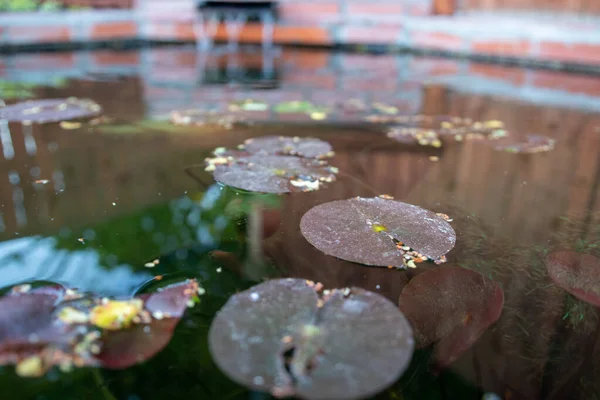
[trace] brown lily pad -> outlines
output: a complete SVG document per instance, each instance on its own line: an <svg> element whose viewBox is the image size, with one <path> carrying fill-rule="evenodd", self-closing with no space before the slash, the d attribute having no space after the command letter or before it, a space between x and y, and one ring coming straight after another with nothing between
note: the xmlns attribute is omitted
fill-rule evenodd
<svg viewBox="0 0 600 400"><path fill-rule="evenodd" d="M357 288L338 289L319 293L322 285L299 279L282 279L265 282L233 296L215 317L209 332L209 348L218 367L235 381L253 389L269 392L278 397L295 396L305 399L355 399L368 397L388 387L404 372L410 361L414 347L410 325L396 306L380 295Z"/></svg>
<svg viewBox="0 0 600 400"><path fill-rule="evenodd" d="M84 295L76 291L56 286L31 289L29 285L16 286L11 292L0 299L0 365L16 365L17 374L25 377L40 376L56 365L65 371L73 367L98 366L109 368L125 368L148 359L162 349L170 340L174 329L186 308L196 295L199 286L193 280L169 286L156 293L127 300L113 300Z"/></svg>
<svg viewBox="0 0 600 400"><path fill-rule="evenodd" d="M549 254L545 259L545 263L550 277L556 284L578 298L597 307L600 307L600 258L587 254L579 253L571 251L562 251Z"/></svg>
<svg viewBox="0 0 600 400"><path fill-rule="evenodd" d="M27 101L0 108L0 118L12 122L48 123L90 117L100 114L102 109L98 104L88 99L68 98L64 99L48 99Z"/></svg>
<svg viewBox="0 0 600 400"><path fill-rule="evenodd" d="M205 158L205 171L212 171L216 181L229 186L253 192L272 193L279 194L293 192L304 192L318 190L326 183L334 181L338 170L322 160L288 155L273 155L269 152L279 152L279 147L275 145L260 153L252 153L247 151L218 148L213 152L213 157Z"/></svg>
<svg viewBox="0 0 600 400"><path fill-rule="evenodd" d="M495 150L508 152L511 153L521 153L530 154L550 151L554 149L555 145L555 140L546 136L538 135L527 135L526 140L527 141L514 143L504 143L494 146Z"/></svg>
<svg viewBox="0 0 600 400"><path fill-rule="evenodd" d="M441 262L445 260L444 255L454 247L456 235L449 223L435 213L413 205L382 197L370 198L355 197L351 199L334 201L319 205L309 210L301 219L300 228L303 235L313 246L327 254L345 260L375 266L404 266L407 260Z"/></svg>
<svg viewBox="0 0 600 400"><path fill-rule="evenodd" d="M434 354L435 363L440 367L448 366L473 345L489 326L499 319L503 307L504 297L502 289L493 281L474 271L457 267L445 267L426 271L416 276L404 287L399 300L400 310L407 316L415 332L415 339L418 347L424 347L436 343Z"/></svg>
<svg viewBox="0 0 600 400"><path fill-rule="evenodd" d="M331 144L316 138L307 138L276 136L267 136L265 137L253 138L245 141L241 148L251 153L258 154L286 155L297 156L307 158L320 158L329 157L333 155Z"/></svg>
<svg viewBox="0 0 600 400"><path fill-rule="evenodd" d="M210 111L191 109L192 110L173 111L170 115L170 120L174 125L197 126L217 126L230 129L235 125L246 121L241 116L237 115L224 113L216 111Z"/></svg>

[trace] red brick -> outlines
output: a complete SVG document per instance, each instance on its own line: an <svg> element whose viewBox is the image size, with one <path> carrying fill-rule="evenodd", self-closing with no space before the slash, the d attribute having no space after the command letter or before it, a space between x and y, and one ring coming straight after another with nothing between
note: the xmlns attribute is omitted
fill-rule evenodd
<svg viewBox="0 0 600 400"><path fill-rule="evenodd" d="M367 78L355 77L347 77L343 80L343 84L342 86L343 90L351 91L370 92L377 93L381 91L392 90L396 88L397 83L397 79L394 77L387 77L383 78L378 76L378 77Z"/></svg>
<svg viewBox="0 0 600 400"><path fill-rule="evenodd" d="M279 7L280 19L285 22L305 22L313 24L322 24L334 22L340 19L340 8L338 2L331 1L314 3L304 2L282 3Z"/></svg>
<svg viewBox="0 0 600 400"><path fill-rule="evenodd" d="M194 24L191 22L179 22L175 24L174 39L181 40L195 40L196 37L194 29Z"/></svg>
<svg viewBox="0 0 600 400"><path fill-rule="evenodd" d="M434 58L428 58L420 57L412 60L410 64L410 69L427 76L439 76L454 75L458 73L459 69L458 63L454 60Z"/></svg>
<svg viewBox="0 0 600 400"><path fill-rule="evenodd" d="M135 38L137 34L137 27L135 22L129 21L124 21L120 22L111 22L109 23L105 22L96 24L92 27L91 36L94 39L126 38Z"/></svg>
<svg viewBox="0 0 600 400"><path fill-rule="evenodd" d="M12 67L19 70L34 70L50 68L70 68L76 65L75 54L68 52L70 53L48 53L26 54L17 56Z"/></svg>
<svg viewBox="0 0 600 400"><path fill-rule="evenodd" d="M97 51L92 54L93 59L95 64L100 65L126 65L135 66L140 64L139 53L135 52L123 52L107 51L101 50L103 51Z"/></svg>
<svg viewBox="0 0 600 400"><path fill-rule="evenodd" d="M262 25L258 23L250 23L244 25L240 31L239 42L242 43L260 43L262 40ZM227 31L225 25L221 23L217 28L214 39L218 41L228 41L228 36Z"/></svg>
<svg viewBox="0 0 600 400"><path fill-rule="evenodd" d="M355 44L396 44L402 31L402 27L398 25L390 25L381 24L373 26L351 26L347 25L342 28L341 36L344 43Z"/></svg>
<svg viewBox="0 0 600 400"><path fill-rule="evenodd" d="M568 92L584 94L594 96L600 96L600 79L596 77L555 72L543 71L531 71L531 85L538 87L559 90L569 91Z"/></svg>
<svg viewBox="0 0 600 400"><path fill-rule="evenodd" d="M332 43L331 37L326 29L315 27L278 26L276 26L274 32L273 39L275 43L297 43L319 45L328 45Z"/></svg>
<svg viewBox="0 0 600 400"><path fill-rule="evenodd" d="M285 76L284 83L304 87L302 88L325 89L335 89L336 85L336 76L332 74L304 74L296 72Z"/></svg>
<svg viewBox="0 0 600 400"><path fill-rule="evenodd" d="M8 36L12 42L42 43L67 42L71 40L71 32L68 26L57 26L55 27L11 27L8 31Z"/></svg>
<svg viewBox="0 0 600 400"><path fill-rule="evenodd" d="M383 70L393 73L397 73L396 64L396 57L391 55L380 55L375 57L372 55L366 54L348 53L342 55L342 65L351 67L354 70L377 70L378 75Z"/></svg>
<svg viewBox="0 0 600 400"><path fill-rule="evenodd" d="M479 64L472 63L470 66L470 72L473 74L485 76L489 78L507 81L516 86L521 86L525 83L526 77L526 72L521 69L493 65Z"/></svg>
<svg viewBox="0 0 600 400"><path fill-rule="evenodd" d="M416 47L422 47L428 49L432 49L454 51L464 50L463 46L464 40L460 37L455 35L439 32L411 32L412 45Z"/></svg>
<svg viewBox="0 0 600 400"><path fill-rule="evenodd" d="M381 16L391 16L400 15L405 12L405 8L402 4L394 3L380 3L370 2L368 3L349 3L347 6L347 11L349 15L354 16L361 17L368 16L366 17Z"/></svg>
<svg viewBox="0 0 600 400"><path fill-rule="evenodd" d="M542 42L539 46L538 56L543 59L547 59L557 61L561 61L596 64L600 64L600 44L568 44L552 42Z"/></svg>
<svg viewBox="0 0 600 400"><path fill-rule="evenodd" d="M523 40L510 40L504 41L488 40L486 41L474 41L472 44L472 51L476 53L517 56L528 56L531 50L531 46L530 42Z"/></svg>
<svg viewBox="0 0 600 400"><path fill-rule="evenodd" d="M329 52L318 50L301 50L297 49L283 48L282 51L283 52L282 57L285 63L292 65L295 67L308 70L323 69L328 67L330 56Z"/></svg>

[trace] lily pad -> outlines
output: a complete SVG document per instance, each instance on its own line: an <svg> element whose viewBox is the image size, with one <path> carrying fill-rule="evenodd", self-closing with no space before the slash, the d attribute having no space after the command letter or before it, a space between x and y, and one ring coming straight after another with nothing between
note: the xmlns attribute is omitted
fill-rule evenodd
<svg viewBox="0 0 600 400"><path fill-rule="evenodd" d="M278 397L295 396L305 399L355 399L367 397L387 388L406 370L412 356L414 346L411 329L406 319L394 304L378 294L355 288L338 289L319 293L321 285L300 279L270 280L233 296L217 314L209 330L209 349L218 367L234 381L256 390L269 392Z"/></svg>
<svg viewBox="0 0 600 400"><path fill-rule="evenodd" d="M56 365L65 371L73 367L98 366L109 368L124 368L146 360L162 349L170 340L174 329L186 308L196 295L199 286L193 280L169 286L156 293L127 300L113 300L85 295L76 291L58 286L44 287L33 289L28 285L17 286L8 294L0 298L0 365L16 365L17 374L25 377L40 376Z"/></svg>
<svg viewBox="0 0 600 400"><path fill-rule="evenodd" d="M504 297L502 289L493 281L474 271L457 267L445 267L423 272L412 279L404 288L399 299L400 310L407 316L415 332L415 339L418 347L424 347L435 343L434 359L438 367L444 367L450 364L473 345L489 326L499 319L503 307Z"/></svg>
<svg viewBox="0 0 600 400"><path fill-rule="evenodd" d="M290 155L308 158L321 158L333 156L332 146L328 143L322 140L315 138L307 138L278 136L267 136L265 137L253 138L245 141L241 148L251 153L257 154Z"/></svg>
<svg viewBox="0 0 600 400"><path fill-rule="evenodd" d="M309 114L315 112L323 112L326 110L322 107L320 107L308 101L289 101L285 102L282 102L274 106L274 111L277 113L293 113L291 114L300 113L304 113Z"/></svg>
<svg viewBox="0 0 600 400"><path fill-rule="evenodd" d="M579 299L600 308L600 258L587 254L579 253L571 251L561 251L549 254L545 259L545 263L550 277L556 284Z"/></svg>
<svg viewBox="0 0 600 400"><path fill-rule="evenodd" d="M273 193L286 193L318 190L326 182L334 181L336 169L321 161L290 156L275 156L251 155L234 158L226 164L216 166L214 173L214 179L223 184L237 188L254 192Z"/></svg>
<svg viewBox="0 0 600 400"><path fill-rule="evenodd" d="M244 122L246 120L240 116L231 114L227 114L216 111L210 111L191 109L192 110L173 111L170 116L170 120L174 125L200 126L214 125L228 129L231 129L236 124Z"/></svg>
<svg viewBox="0 0 600 400"><path fill-rule="evenodd" d="M65 99L49 99L26 101L0 108L0 118L12 122L29 122L42 124L43 123L57 122L94 116L100 114L102 109L98 104L88 99L67 98Z"/></svg>
<svg viewBox="0 0 600 400"><path fill-rule="evenodd" d="M525 153L529 154L550 151L554 149L556 143L554 139L545 136L539 135L527 135L526 141L517 143L501 144L495 146L495 150L508 152L511 153Z"/></svg>
<svg viewBox="0 0 600 400"><path fill-rule="evenodd" d="M465 118L446 116L432 116L416 115L414 116L400 116L394 117L392 121L395 125L391 126L388 132L388 137L403 143L415 143L425 146L442 147L441 137L446 136L451 136L457 141L476 139L495 139L509 135L504 129L504 124L500 121L474 121L469 118Z"/></svg>
<svg viewBox="0 0 600 400"><path fill-rule="evenodd" d="M449 223L435 213L417 206L393 200L385 197L367 198L356 197L351 199L334 201L319 205L309 210L301 219L300 228L303 235L313 246L329 255L345 260L373 266L404 266L409 261L433 261L439 263L446 261L444 255L454 247L456 235Z"/></svg>

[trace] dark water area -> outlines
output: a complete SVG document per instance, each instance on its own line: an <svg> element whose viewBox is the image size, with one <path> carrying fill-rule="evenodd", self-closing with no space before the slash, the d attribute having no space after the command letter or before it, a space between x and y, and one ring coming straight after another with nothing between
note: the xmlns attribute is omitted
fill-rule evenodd
<svg viewBox="0 0 600 400"><path fill-rule="evenodd" d="M329 257L310 245L299 232L300 219L312 206L333 200L387 194L401 201L451 216L457 236L456 246L448 255L448 264L474 270L497 282L505 293L502 315L452 366L440 372L430 369L431 348L417 350L409 369L392 388L378 395L377 399L479 399L491 392L503 399L600 399L600 310L553 284L543 263L544 256L556 250L570 250L600 256L600 114L583 109L541 105L507 97L469 93L413 75L406 82L418 96L416 114L448 115L480 121L500 120L513 137L523 141L530 134L546 136L556 141L554 150L532 154L516 154L497 150L484 140L445 140L440 148L400 143L387 138L382 124L332 118L291 121L273 113L252 124L176 126L165 121L165 112L242 99L296 100L304 85L300 74L290 89L285 68L263 76L252 57L245 57L234 73L224 67L211 69L201 78L173 69L172 76L180 82L162 86L137 73L84 73L67 79L62 85L27 87L34 98L87 97L99 103L113 122L74 128L56 123L28 126L12 122L2 132L0 163L0 288L33 281L49 281L107 296L129 296L186 278L197 278L207 291L200 304L186 313L167 348L149 360L126 370L82 369L67 373L52 371L44 378L26 379L16 376L13 367L0 367L2 399L160 399L164 398L267 399L267 394L250 392L230 380L214 365L206 341L211 320L229 297L267 277L295 277L321 282L327 288L357 287L377 292L397 304L402 289L419 271L369 267ZM216 184L202 166L205 159L215 147L233 147L249 138L267 135L316 137L331 143L336 154L329 162L340 170L339 179L320 191L279 196L243 193ZM350 76L360 77L360 66L345 65L347 85L326 90L311 82L304 89L315 103L366 95L362 88L352 87ZM169 49L171 55L189 56L189 50ZM373 55L373 69L386 60ZM336 66L329 64L321 68L321 76ZM144 58L134 51L120 57ZM366 98L377 102L377 89ZM594 277L600 288L600 270ZM399 93L405 104L412 99ZM161 263L147 267L156 258ZM396 97L382 97L391 103Z"/></svg>

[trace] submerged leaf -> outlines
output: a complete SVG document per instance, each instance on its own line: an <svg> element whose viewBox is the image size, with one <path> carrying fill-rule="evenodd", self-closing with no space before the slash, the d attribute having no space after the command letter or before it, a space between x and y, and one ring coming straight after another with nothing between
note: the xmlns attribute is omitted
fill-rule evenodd
<svg viewBox="0 0 600 400"><path fill-rule="evenodd" d="M217 366L235 381L257 390L268 391L277 397L294 396L306 399L354 399L368 397L388 387L406 370L414 348L411 329L405 318L392 303L378 294L355 288L338 289L324 292L319 296L321 285L300 279L270 280L231 297L214 319L209 332L209 347Z"/></svg>
<svg viewBox="0 0 600 400"><path fill-rule="evenodd" d="M54 365L68 370L71 366L103 366L109 368L124 368L146 360L162 349L170 340L173 330L190 302L197 295L198 285L194 280L169 286L156 293L125 301L90 297L56 286L33 289L18 287L0 299L0 365L16 364L16 372L22 376L41 376Z"/></svg>
<svg viewBox="0 0 600 400"><path fill-rule="evenodd" d="M34 123L44 123L64 121L94 116L98 114L103 110L98 104L88 99L68 98L64 99L48 99L27 101L0 108L0 118L12 122L23 122L28 121Z"/></svg>
<svg viewBox="0 0 600 400"><path fill-rule="evenodd" d="M425 271L412 279L404 288L400 296L399 303L400 308L410 321L415 333L415 338L418 347L424 347L436 342L434 356L436 364L440 367L447 366L456 360L462 353L470 348L491 324L499 319L503 306L504 298L502 289L493 281L474 271L457 267L443 267L438 269Z"/></svg>
<svg viewBox="0 0 600 400"><path fill-rule="evenodd" d="M301 219L300 228L303 235L313 246L327 254L345 260L375 266L402 266L411 261L418 262L430 260L440 262L444 262L444 255L453 248L456 238L454 230L444 219L432 212L413 205L381 197L373 198L356 197L348 200L340 200L322 204L310 209Z"/></svg>
<svg viewBox="0 0 600 400"><path fill-rule="evenodd" d="M600 307L600 258L587 254L579 253L571 251L560 251L548 255L545 259L546 266L551 279L559 286L578 298L597 307Z"/></svg>

